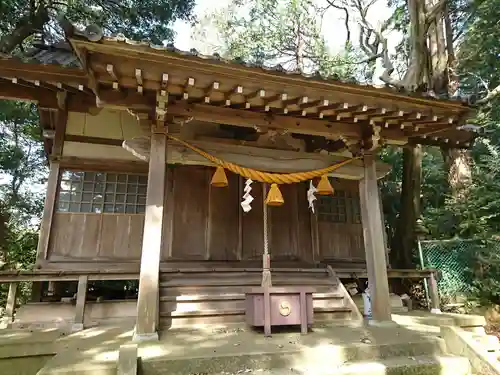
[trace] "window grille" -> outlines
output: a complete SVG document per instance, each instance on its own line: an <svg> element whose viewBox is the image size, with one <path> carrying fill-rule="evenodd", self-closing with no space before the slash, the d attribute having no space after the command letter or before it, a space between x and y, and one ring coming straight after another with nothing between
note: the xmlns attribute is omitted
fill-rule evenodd
<svg viewBox="0 0 500 375"><path fill-rule="evenodd" d="M346 193L343 191L335 190L334 196L318 196L318 217L319 221L327 222L340 223L347 223L347 216Z"/></svg>
<svg viewBox="0 0 500 375"><path fill-rule="evenodd" d="M360 224L361 222L360 208L359 195L353 192L338 190L336 189L333 196L317 196L318 200L318 219L320 222L347 223Z"/></svg>
<svg viewBox="0 0 500 375"><path fill-rule="evenodd" d="M69 171L64 171L61 177L57 208L58 212L104 213L124 213L133 214L145 212L147 181L147 176L143 175L97 172Z"/></svg>

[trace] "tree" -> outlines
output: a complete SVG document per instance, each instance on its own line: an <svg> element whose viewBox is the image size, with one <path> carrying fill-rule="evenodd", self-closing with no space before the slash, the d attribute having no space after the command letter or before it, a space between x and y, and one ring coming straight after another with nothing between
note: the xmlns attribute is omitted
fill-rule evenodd
<svg viewBox="0 0 500 375"><path fill-rule="evenodd" d="M470 21L471 6L468 1L454 0L425 0L391 1L390 5L395 8L392 17L374 26L368 21L368 13L375 4L375 0L344 0L340 2L354 10L360 29L359 41L361 48L367 57L367 61L381 60L384 71L378 78L388 86L408 92L420 92L433 97L453 97L458 91L457 62L454 49L455 43L462 35ZM403 150L402 156L401 189L399 211L391 243L392 265L396 267L412 267L412 255L416 238L415 229L417 220L421 215L421 192L423 147L409 143ZM458 196L470 182L470 172L467 153L460 150L443 149L448 172L448 179L454 193ZM404 52L395 59L389 53L387 33L394 30L401 32L404 36L397 49Z"/></svg>
<svg viewBox="0 0 500 375"><path fill-rule="evenodd" d="M0 171L3 177L0 183L0 215L2 219L0 235L0 247L3 251L1 258L2 262L15 265L20 257L34 255L34 248L28 249L23 249L24 254L16 254L12 249L22 245L24 238L20 241L17 237L21 234L29 237L36 236L38 222L36 218L40 217L43 201L42 187L47 173L46 161L41 140L41 133L38 123L38 115L35 105L23 102L5 101L0 101ZM38 185L38 191L35 190Z"/></svg>
<svg viewBox="0 0 500 375"><path fill-rule="evenodd" d="M321 32L322 10L316 6L312 0L235 0L225 9L205 15L196 34L199 40L205 38L203 31L209 25L214 26L222 45L218 49L225 56L231 58L242 58L246 61L253 63L272 65L280 64L286 69L309 73L317 72L324 76L337 75L344 78L353 78L356 70L353 64L356 58L350 47L344 54L336 55L331 54Z"/></svg>
<svg viewBox="0 0 500 375"><path fill-rule="evenodd" d="M177 19L192 20L191 14L195 0L159 0L154 2L137 0L124 1L116 0L4 0L0 4L0 53L8 54L18 49L22 51L39 35L45 41L50 43L62 36L56 20L59 15L64 14L74 23L85 25L96 23L107 33L122 33L131 38L138 40L146 39L153 43L161 44L163 40L172 40L174 35L171 25Z"/></svg>

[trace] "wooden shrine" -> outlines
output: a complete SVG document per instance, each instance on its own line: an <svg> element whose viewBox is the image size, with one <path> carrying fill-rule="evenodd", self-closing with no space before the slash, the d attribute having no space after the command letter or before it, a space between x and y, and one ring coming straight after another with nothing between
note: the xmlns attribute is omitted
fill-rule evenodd
<svg viewBox="0 0 500 375"><path fill-rule="evenodd" d="M155 338L160 327L244 320L247 290L261 286L311 290L315 319L359 320L361 316L339 278L353 268L367 275L372 293L374 321L390 320L388 277L403 277L405 273L387 268L387 246L377 181L389 171L388 166L376 161L373 153L385 145L403 146L411 142L449 147L469 147L476 135L462 129L470 109L461 100L440 100L326 78L269 68L179 51L172 47L161 48L119 37L104 37L95 26L84 31L65 25L69 47L40 50L46 61L72 61L68 64L0 59L0 97L37 102L50 171L37 256L37 271L0 274L0 281L14 283L23 280L48 281L51 289L60 282L78 281L75 306L58 301L44 302L37 298L19 309L14 324L68 322L75 328L127 319L135 322L137 339ZM94 280L139 280L138 299L86 302L87 285ZM407 277L415 277L416 271L408 271ZM299 314L308 315L304 304ZM435 281L432 271L424 274ZM12 318L12 303L7 315Z"/></svg>

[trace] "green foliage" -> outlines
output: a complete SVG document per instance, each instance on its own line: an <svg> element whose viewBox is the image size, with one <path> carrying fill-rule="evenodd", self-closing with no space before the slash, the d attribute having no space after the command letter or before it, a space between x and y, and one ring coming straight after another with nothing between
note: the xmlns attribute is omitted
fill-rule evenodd
<svg viewBox="0 0 500 375"><path fill-rule="evenodd" d="M308 73L313 73L317 72L324 76L337 75L344 78L353 78L356 72L354 62L356 57L352 50L345 51L337 55L331 53L321 32L322 15L320 9L316 7L314 2L309 0L234 0L227 9L213 13L207 14L201 22L201 27L198 31L198 37L204 38L203 31L208 25L212 25L216 28L222 47L220 52L227 58L240 58L251 63L271 65L281 64L286 70L297 70Z"/></svg>
<svg viewBox="0 0 500 375"><path fill-rule="evenodd" d="M0 101L0 268L23 269L29 269L34 265L38 238L38 218L40 217L43 203L43 184L47 171L43 149L40 139L40 129L38 123L38 113L35 105L23 102ZM6 296L7 286L3 285L0 291L0 306ZM28 291L27 284L21 287L22 297L26 298Z"/></svg>
<svg viewBox="0 0 500 375"><path fill-rule="evenodd" d="M171 41L174 37L174 32L171 27L173 22L177 19L192 21L191 13L195 4L195 0L73 0L69 1L49 0L2 0L0 4L0 51L8 52L12 51L11 45L18 47L25 47L32 42L34 33L40 33L48 43L60 38L61 32L57 25L56 18L64 13L73 23L81 25L96 24L102 27L105 33L122 33L128 37L138 40L145 39L154 43L160 44L165 40ZM16 40L12 44L1 36L13 36Z"/></svg>

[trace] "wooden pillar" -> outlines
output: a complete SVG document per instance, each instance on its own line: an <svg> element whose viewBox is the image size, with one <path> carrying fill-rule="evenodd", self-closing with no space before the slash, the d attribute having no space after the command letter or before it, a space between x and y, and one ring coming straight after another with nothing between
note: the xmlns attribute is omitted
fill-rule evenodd
<svg viewBox="0 0 500 375"><path fill-rule="evenodd" d="M431 313L437 313L437 314L441 313L438 287L435 272L432 272L429 276L429 290L431 306Z"/></svg>
<svg viewBox="0 0 500 375"><path fill-rule="evenodd" d="M88 282L88 276L86 275L79 276L76 302L74 323L72 329L73 332L79 331L83 330L84 326L84 317L86 298Z"/></svg>
<svg viewBox="0 0 500 375"><path fill-rule="evenodd" d="M383 234L384 228L381 215L381 203L378 190L375 157L370 154L364 156L364 179L360 181L360 197L361 213L368 278L371 297L371 303L373 322L385 322L391 320L391 310L387 272L386 251Z"/></svg>
<svg viewBox="0 0 500 375"><path fill-rule="evenodd" d="M145 217L142 248L137 309L137 319L134 336L134 340L147 340L158 339L157 329L159 312L159 272L162 241L162 232L166 167L166 147L167 141L165 133L153 133L151 137L151 143Z"/></svg>
<svg viewBox="0 0 500 375"><path fill-rule="evenodd" d="M50 170L47 184L47 188L42 219L41 223L38 243L37 248L37 256L36 263L38 267L47 259L51 229L56 201L59 179L59 175L60 171L59 162L53 160L50 165Z"/></svg>
<svg viewBox="0 0 500 375"><path fill-rule="evenodd" d="M56 115L55 134L52 147L51 154L50 170L47 182L47 188L37 248L36 266L41 269L43 263L47 260L51 230L57 195L59 182L60 170L59 160L63 153L63 149L68 116L67 105L67 93L62 91L57 93L57 99L59 107Z"/></svg>
<svg viewBox="0 0 500 375"><path fill-rule="evenodd" d="M14 314L16 301L17 297L18 287L18 283L16 282L11 282L9 285L9 289L6 304L4 316L2 319L3 324L4 324L8 327L10 327L14 319Z"/></svg>

